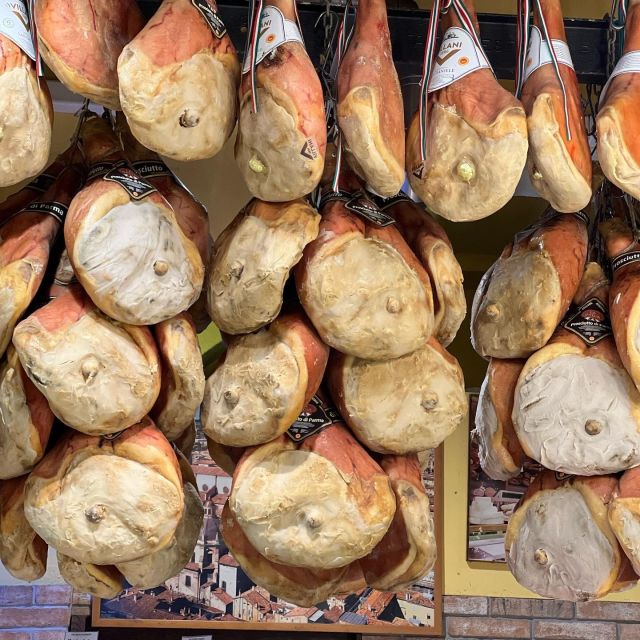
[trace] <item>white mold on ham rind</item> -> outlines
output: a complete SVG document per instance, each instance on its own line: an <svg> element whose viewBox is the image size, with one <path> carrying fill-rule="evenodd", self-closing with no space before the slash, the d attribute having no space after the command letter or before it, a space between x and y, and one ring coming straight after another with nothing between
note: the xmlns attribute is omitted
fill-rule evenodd
<svg viewBox="0 0 640 640"><path fill-rule="evenodd" d="M640 570L640 512L638 509L636 497L628 498L615 497L610 504L608 516L610 524L617 538L630 561L636 573Z"/></svg>
<svg viewBox="0 0 640 640"><path fill-rule="evenodd" d="M61 553L57 553L58 568L63 580L77 591L83 593L88 593L98 598L111 599L117 597L125 588L124 577L112 566L103 566L79 562Z"/></svg>

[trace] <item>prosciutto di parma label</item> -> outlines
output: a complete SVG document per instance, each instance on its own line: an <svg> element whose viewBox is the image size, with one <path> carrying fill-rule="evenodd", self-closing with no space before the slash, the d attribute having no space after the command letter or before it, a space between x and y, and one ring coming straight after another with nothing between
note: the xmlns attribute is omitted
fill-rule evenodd
<svg viewBox="0 0 640 640"><path fill-rule="evenodd" d="M548 41L543 38L540 29L533 25L530 35L530 41L525 68L525 81L536 69L553 62L551 51ZM567 66L573 69L574 68L569 48L567 44L563 41L558 39L552 39L551 43L558 62Z"/></svg>
<svg viewBox="0 0 640 640"><path fill-rule="evenodd" d="M313 435L325 428L337 422L341 422L341 418L336 409L326 403L315 394L296 420L286 433L294 442L300 442Z"/></svg>
<svg viewBox="0 0 640 640"><path fill-rule="evenodd" d="M201 14L214 34L220 40L227 32L226 27L219 15L206 0L191 0L192 4Z"/></svg>
<svg viewBox="0 0 640 640"><path fill-rule="evenodd" d="M132 162L132 167L139 176L143 178L164 177L173 176L172 172L165 163L160 160L155 161L145 160Z"/></svg>
<svg viewBox="0 0 640 640"><path fill-rule="evenodd" d="M29 205L23 212L27 212L44 213L52 216L61 223L63 223L68 211L68 206L58 202L52 201L54 202L36 202Z"/></svg>
<svg viewBox="0 0 640 640"><path fill-rule="evenodd" d="M611 260L611 265L613 272L615 272L624 266L630 263L640 261L640 251L631 251L622 254Z"/></svg>
<svg viewBox="0 0 640 640"><path fill-rule="evenodd" d="M408 195L401 191L394 196L388 197L387 198L374 194L370 194L378 207L380 211L384 211L388 209L396 204L400 202L408 202L415 203Z"/></svg>
<svg viewBox="0 0 640 640"><path fill-rule="evenodd" d="M607 307L597 298L591 298L578 307L571 308L566 318L562 324L564 328L578 336L588 345L592 345L612 334L608 311Z"/></svg>
<svg viewBox="0 0 640 640"><path fill-rule="evenodd" d="M334 192L329 191L321 196L319 208L332 201L342 201L347 209L355 213L369 222L377 226L384 227L392 224L396 221L383 211L373 199L365 192L361 190L354 193L341 190Z"/></svg>
<svg viewBox="0 0 640 640"><path fill-rule="evenodd" d="M87 180L90 181L94 179L99 177L103 177L112 169L116 166L114 162L97 162L90 167L87 177Z"/></svg>
<svg viewBox="0 0 640 640"><path fill-rule="evenodd" d="M104 180L115 183L122 187L134 200L139 200L157 191L155 187L142 178L125 162L122 162L117 164L104 175Z"/></svg>
<svg viewBox="0 0 640 640"><path fill-rule="evenodd" d="M0 33L16 44L25 54L35 61L36 57L29 18L25 4L22 0L0 0Z"/></svg>

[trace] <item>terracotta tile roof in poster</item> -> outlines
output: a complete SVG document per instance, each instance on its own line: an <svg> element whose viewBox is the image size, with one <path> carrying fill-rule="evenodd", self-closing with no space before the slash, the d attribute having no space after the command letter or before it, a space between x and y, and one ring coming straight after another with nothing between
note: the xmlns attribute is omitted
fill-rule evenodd
<svg viewBox="0 0 640 640"><path fill-rule="evenodd" d="M237 561L229 554L225 554L219 559L218 564L220 565L224 565L234 567L239 567L239 565Z"/></svg>

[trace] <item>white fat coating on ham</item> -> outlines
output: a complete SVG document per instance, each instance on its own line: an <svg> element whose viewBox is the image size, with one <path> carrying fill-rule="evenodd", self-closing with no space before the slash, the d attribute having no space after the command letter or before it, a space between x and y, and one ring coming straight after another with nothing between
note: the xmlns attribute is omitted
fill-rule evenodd
<svg viewBox="0 0 640 640"><path fill-rule="evenodd" d="M193 304L200 294L200 288L196 286L194 268L187 256L181 235L175 223L166 216L161 208L149 201L131 202L114 207L97 221L85 221L75 242L74 263L79 276L93 284L87 289L95 303L106 311L114 309L120 321L132 324L154 324L173 317Z"/></svg>
<svg viewBox="0 0 640 640"><path fill-rule="evenodd" d="M378 517L368 517L350 494L350 479L325 458L312 452L293 450L284 450L262 461L241 476L241 482L235 481L229 500L231 509L250 542L258 552L274 562L313 569L328 569L344 566L368 554L384 536L391 521ZM374 505L366 505L367 511Z"/></svg>
<svg viewBox="0 0 640 640"><path fill-rule="evenodd" d="M636 572L640 569L640 515L637 510L635 503L636 499L621 499L617 498L612 506L609 517L613 529L627 556L629 557Z"/></svg>
<svg viewBox="0 0 640 640"><path fill-rule="evenodd" d="M552 491L542 491L522 507L527 509L525 517L507 555L507 561L512 572L519 583L541 596L574 601L589 599L599 594L602 586L608 582L616 561L616 557L610 541L600 528L581 493L575 488L566 487ZM536 550L543 550L548 560L545 565L536 561Z"/></svg>
<svg viewBox="0 0 640 640"><path fill-rule="evenodd" d="M202 409L202 423L205 434L218 443L233 446L248 446L268 442L287 429L291 425L282 422L285 415L297 416L303 408L307 376L306 366L298 360L291 347L266 330L240 338L229 347L224 363L216 369L207 381Z"/></svg>
<svg viewBox="0 0 640 640"><path fill-rule="evenodd" d="M516 389L513 413L513 422L520 441L528 454L549 469L580 475L595 475L618 472L640 464L640 436L639 425L633 413L630 393L638 394L632 387L625 371L597 358L572 354L566 354L555 357L530 371L525 370L520 377ZM590 436L585 427L588 421L596 421L602 429L599 433Z"/></svg>
<svg viewBox="0 0 640 640"><path fill-rule="evenodd" d="M0 73L0 187L12 185L37 174L43 169L48 159L51 140L51 121L45 97L38 85L34 72L29 66L19 66Z"/></svg>
<svg viewBox="0 0 640 640"><path fill-rule="evenodd" d="M159 550L171 541L181 516L183 508L183 495L173 483L149 467L115 455L97 454L76 461L61 481L41 478L32 475L26 486L25 497L25 514L32 527L50 546L78 561L96 564L114 564L134 560Z"/></svg>
<svg viewBox="0 0 640 640"><path fill-rule="evenodd" d="M21 324L14 333L14 344L26 373L48 400L52 410L62 421L79 431L93 435L113 433L138 422L152 407L157 395L157 382L159 374L157 362L149 362L131 336L121 326L95 310L86 314L73 324L60 331L50 332L43 329L39 322L29 319Z"/></svg>
<svg viewBox="0 0 640 640"><path fill-rule="evenodd" d="M58 566L60 574L65 582L81 593L88 593L99 598L112 599L121 593L125 587L121 576L119 582L115 577L113 571L105 571L101 566L78 562L63 554L57 552Z"/></svg>

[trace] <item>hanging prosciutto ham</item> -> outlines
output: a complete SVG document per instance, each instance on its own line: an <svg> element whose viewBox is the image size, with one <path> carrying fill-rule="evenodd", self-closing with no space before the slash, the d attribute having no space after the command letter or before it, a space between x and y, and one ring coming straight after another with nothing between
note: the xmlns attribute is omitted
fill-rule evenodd
<svg viewBox="0 0 640 640"><path fill-rule="evenodd" d="M97 598L111 599L117 597L125 588L124 576L112 565L101 565L79 562L61 553L57 553L58 569L63 580L75 590L82 593L88 593Z"/></svg>

